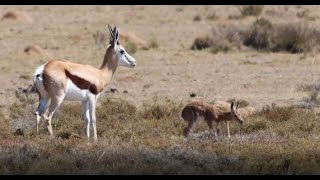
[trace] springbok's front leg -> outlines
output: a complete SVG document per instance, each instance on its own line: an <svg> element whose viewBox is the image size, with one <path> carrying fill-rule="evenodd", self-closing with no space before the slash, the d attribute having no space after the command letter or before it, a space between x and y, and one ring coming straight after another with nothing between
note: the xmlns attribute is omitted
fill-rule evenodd
<svg viewBox="0 0 320 180"><path fill-rule="evenodd" d="M217 121L215 124L215 130L216 128L215 134L216 136L220 134L220 132L218 128L219 127L219 123Z"/></svg>
<svg viewBox="0 0 320 180"><path fill-rule="evenodd" d="M96 103L97 97L95 96L90 96L89 99L89 110L91 121L93 127L94 139L95 143L97 140L97 136L96 121L96 117L95 113Z"/></svg>
<svg viewBox="0 0 320 180"><path fill-rule="evenodd" d="M209 131L212 132L213 130L213 121L209 120L206 120L206 122L209 127ZM215 135L217 135L217 132L215 132Z"/></svg>
<svg viewBox="0 0 320 180"><path fill-rule="evenodd" d="M230 137L229 125L229 121L226 121L227 131L229 139Z"/></svg>
<svg viewBox="0 0 320 180"><path fill-rule="evenodd" d="M84 100L83 102L82 100L82 109L84 118L86 125L86 130L87 138L89 141L90 135L90 119L89 108L89 104L88 100Z"/></svg>
<svg viewBox="0 0 320 180"><path fill-rule="evenodd" d="M195 121L190 121L189 123L188 121L188 126L184 129L183 134L186 138L192 131L192 130L196 123Z"/></svg>

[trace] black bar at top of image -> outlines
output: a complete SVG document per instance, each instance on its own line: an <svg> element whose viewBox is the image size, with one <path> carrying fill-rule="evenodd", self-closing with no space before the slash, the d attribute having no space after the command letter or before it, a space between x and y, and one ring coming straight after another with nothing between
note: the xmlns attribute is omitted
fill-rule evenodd
<svg viewBox="0 0 320 180"><path fill-rule="evenodd" d="M316 4L318 3L314 0L267 0L269 1L263 0L0 0L0 5L229 5L227 4L234 5L291 5L299 5Z"/></svg>

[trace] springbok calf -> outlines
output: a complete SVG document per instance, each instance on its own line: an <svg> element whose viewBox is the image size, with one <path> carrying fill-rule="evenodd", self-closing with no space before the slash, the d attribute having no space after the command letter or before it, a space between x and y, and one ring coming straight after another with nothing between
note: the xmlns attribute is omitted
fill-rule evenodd
<svg viewBox="0 0 320 180"><path fill-rule="evenodd" d="M181 115L182 119L188 122L188 126L185 128L183 132L184 136L188 136L195 124L200 121L201 117L206 122L210 129L211 131L213 128L213 123L214 121L216 125L216 129L215 133L217 134L219 133L218 126L221 122L226 122L227 128L228 137L230 137L229 125L229 121L236 121L242 124L243 122L243 118L242 120L240 113L237 111L239 104L238 102L236 109L234 109L234 104L232 101L231 106L231 110L228 112L220 110L220 109L213 105L207 103L201 102L192 102L188 104L187 104L183 110L182 111Z"/></svg>
<svg viewBox="0 0 320 180"><path fill-rule="evenodd" d="M66 61L52 60L37 68L34 74L33 79L39 98L39 105L36 112L36 129L38 135L38 127L41 117L44 117L47 121L47 127L51 137L54 136L52 131L51 120L53 115L61 104L63 100L72 101L82 101L82 110L86 125L86 130L88 141L90 137L90 120L93 127L94 138L95 142L97 139L96 120L95 111L97 99L101 91L110 83L115 72L118 66L122 66L134 68L136 65L136 60L125 51L118 41L119 35L119 31L117 27L112 30L111 26L108 23L108 27L110 32L110 41L105 53L103 62L100 69L87 65L78 64Z"/></svg>

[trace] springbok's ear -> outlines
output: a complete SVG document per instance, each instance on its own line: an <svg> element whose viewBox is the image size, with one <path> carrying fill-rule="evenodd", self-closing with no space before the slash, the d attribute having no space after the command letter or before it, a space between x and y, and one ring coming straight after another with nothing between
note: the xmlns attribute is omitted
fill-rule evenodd
<svg viewBox="0 0 320 180"><path fill-rule="evenodd" d="M115 27L114 30L114 36L117 43L119 36L119 28Z"/></svg>
<svg viewBox="0 0 320 180"><path fill-rule="evenodd" d="M234 102L232 100L231 105L231 111L235 109L233 109L234 105Z"/></svg>
<svg viewBox="0 0 320 180"><path fill-rule="evenodd" d="M114 31L113 31L111 26L108 24L108 28L110 33L110 39L109 44L111 44L111 46L114 46L115 38Z"/></svg>
<svg viewBox="0 0 320 180"><path fill-rule="evenodd" d="M110 26L109 30L112 36L110 39L110 41L111 47L115 47L116 44L120 44L118 42L119 35L119 32L117 27L114 27L113 31Z"/></svg>
<svg viewBox="0 0 320 180"><path fill-rule="evenodd" d="M240 104L241 103L237 102L236 109L238 109L238 108Z"/></svg>
<svg viewBox="0 0 320 180"><path fill-rule="evenodd" d="M110 24L108 24L108 28L111 35L113 35L112 26L111 28Z"/></svg>
<svg viewBox="0 0 320 180"><path fill-rule="evenodd" d="M112 39L113 37L114 39L114 34L111 26L108 24L108 28Z"/></svg>

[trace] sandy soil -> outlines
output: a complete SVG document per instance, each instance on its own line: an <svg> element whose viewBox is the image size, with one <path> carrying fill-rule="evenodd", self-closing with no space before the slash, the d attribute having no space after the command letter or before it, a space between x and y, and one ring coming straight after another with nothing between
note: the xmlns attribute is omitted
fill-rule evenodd
<svg viewBox="0 0 320 180"><path fill-rule="evenodd" d="M270 103L285 104L295 104L308 94L297 91L297 86L302 83L311 83L319 79L320 65L319 55L314 53L304 54L274 53L261 53L250 49L214 54L207 50L197 51L189 50L196 37L203 36L211 33L213 27L231 24L242 27L248 27L257 17L248 17L240 19L230 19L229 16L239 16L240 12L237 6L0 6L0 16L9 11L17 11L24 12L29 18L5 19L0 19L0 85L0 108L7 109L15 100L15 90L20 87L25 88L32 82L32 73L36 68L50 59L62 59L79 63L89 64L96 67L100 67L107 43L98 45L94 41L93 35L98 30L107 33L107 24L119 26L120 31L133 33L148 42L155 38L160 47L147 50L140 49L133 55L139 63L135 69L119 68L110 87L116 87L120 92L114 95L133 102L138 105L155 98L162 99L168 98L184 102L196 99L207 101L235 98L247 100L251 106L258 108ZM311 24L315 26L319 25L320 6L266 6L260 17L264 17L275 23L304 21L297 16L297 12L309 11L308 16L312 17ZM47 53L25 53L24 49L29 45L37 45L43 48ZM213 21L205 18L215 12L218 18ZM196 15L200 15L201 21L193 21ZM198 95L194 98L189 97L192 92ZM129 93L122 93L125 89Z"/></svg>

